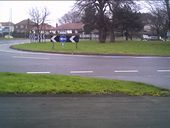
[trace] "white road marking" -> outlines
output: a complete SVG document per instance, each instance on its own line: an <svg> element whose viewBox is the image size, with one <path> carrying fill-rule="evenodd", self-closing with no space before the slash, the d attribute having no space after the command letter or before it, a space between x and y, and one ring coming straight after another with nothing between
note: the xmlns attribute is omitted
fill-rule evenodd
<svg viewBox="0 0 170 128"><path fill-rule="evenodd" d="M162 58L170 59L170 57L166 56L162 57L164 56L161 57L159 56L133 56L135 57L131 56L131 58L129 55L129 58L138 59L164 59Z"/></svg>
<svg viewBox="0 0 170 128"><path fill-rule="evenodd" d="M170 70L157 70L157 72L170 72Z"/></svg>
<svg viewBox="0 0 170 128"><path fill-rule="evenodd" d="M157 58L159 57L153 57L155 56L151 57L151 56L146 57L148 56L144 56L142 57L134 57L132 58L143 59L148 59Z"/></svg>
<svg viewBox="0 0 170 128"><path fill-rule="evenodd" d="M137 70L116 70L113 72L118 73L134 73L139 71Z"/></svg>
<svg viewBox="0 0 170 128"><path fill-rule="evenodd" d="M26 57L22 56L13 56L13 58L26 59L36 59L49 60L49 58L45 58L35 57L28 57L24 56Z"/></svg>
<svg viewBox="0 0 170 128"><path fill-rule="evenodd" d="M71 74L75 74L78 73L76 74L81 73L93 73L93 71L70 71Z"/></svg>
<svg viewBox="0 0 170 128"><path fill-rule="evenodd" d="M27 72L27 74L50 74L50 72Z"/></svg>

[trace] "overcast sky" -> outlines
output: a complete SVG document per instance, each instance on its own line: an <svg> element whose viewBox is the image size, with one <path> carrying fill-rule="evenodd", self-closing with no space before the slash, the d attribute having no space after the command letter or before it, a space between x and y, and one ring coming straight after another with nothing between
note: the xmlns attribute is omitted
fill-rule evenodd
<svg viewBox="0 0 170 128"><path fill-rule="evenodd" d="M29 14L29 10L34 7L42 8L45 7L50 11L50 15L48 17L48 21L46 22L54 26L55 26L56 23L58 23L58 19L60 18L66 13L72 9L75 2L74 0L65 1L67 0L63 1L0 1L0 22L4 22L11 21L10 18L10 12L12 12L12 21L13 23L17 23L25 19L30 18ZM141 4L144 5L144 3ZM11 9L12 11L10 11ZM145 11L144 9L143 11Z"/></svg>
<svg viewBox="0 0 170 128"><path fill-rule="evenodd" d="M50 15L48 17L48 21L46 22L54 26L55 26L56 22L58 22L59 17L60 18L66 13L72 9L75 2L75 1L71 0L73 1L0 1L0 22L5 22L10 21L10 12L12 12L12 21L13 23L17 23L25 19L30 18L29 13L28 13L30 9L34 7L41 8L45 7L50 11ZM10 11L11 10L13 11Z"/></svg>

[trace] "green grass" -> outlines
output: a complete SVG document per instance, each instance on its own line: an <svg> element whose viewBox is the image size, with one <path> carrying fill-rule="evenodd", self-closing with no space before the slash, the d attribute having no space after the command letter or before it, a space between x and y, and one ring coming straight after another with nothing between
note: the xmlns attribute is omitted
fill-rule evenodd
<svg viewBox="0 0 170 128"><path fill-rule="evenodd" d="M75 44L73 43L66 43L64 47L65 48L62 48L60 43L55 43L55 49L52 50L52 44L51 42L41 43L33 43L23 44L12 46L13 48L29 50L34 51L54 52L69 53L73 53L92 54L116 54L139 55L152 55L169 56L170 54L170 42L149 41L118 41L114 43L108 43L110 42L104 43L100 43L93 41L82 41L78 43L78 49L75 48Z"/></svg>
<svg viewBox="0 0 170 128"><path fill-rule="evenodd" d="M165 89L158 88L151 85L147 85L142 83L131 82L115 80L111 80L92 78L81 77L75 76L53 75L38 75L28 74L6 73L0 73L0 94L109 94L137 96L149 95L150 96L168 96L170 95L170 91Z"/></svg>

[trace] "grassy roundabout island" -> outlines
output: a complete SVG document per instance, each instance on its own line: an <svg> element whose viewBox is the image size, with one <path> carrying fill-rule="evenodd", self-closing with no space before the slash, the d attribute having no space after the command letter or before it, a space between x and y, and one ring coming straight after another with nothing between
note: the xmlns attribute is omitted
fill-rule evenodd
<svg viewBox="0 0 170 128"><path fill-rule="evenodd" d="M103 94L122 95L129 96L143 96L147 95L152 96L170 96L170 91L168 90L141 83L124 81L116 80L111 80L92 78L81 77L75 76L53 75L41 75L29 74L7 73L0 73L0 94L96 94L94 95Z"/></svg>
<svg viewBox="0 0 170 128"><path fill-rule="evenodd" d="M78 54L106 54L125 55L147 55L166 56L170 56L170 42L154 41L118 41L114 43L108 43L110 42L104 43L99 43L95 41L82 41L78 43L78 47L77 50L74 43L66 43L63 48L61 45L61 43L55 43L55 47L56 48L52 49L52 44L51 42L35 43L28 43L24 44L14 45L11 47L20 50L34 51L41 52L63 53Z"/></svg>

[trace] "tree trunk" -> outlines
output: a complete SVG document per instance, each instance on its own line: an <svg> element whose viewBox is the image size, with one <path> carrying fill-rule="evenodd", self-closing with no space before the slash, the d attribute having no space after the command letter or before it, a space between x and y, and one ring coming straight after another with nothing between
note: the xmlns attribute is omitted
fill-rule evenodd
<svg viewBox="0 0 170 128"><path fill-rule="evenodd" d="M160 36L160 28L157 28L157 40L159 40Z"/></svg>
<svg viewBox="0 0 170 128"><path fill-rule="evenodd" d="M170 9L169 5L170 7L169 0L165 0L165 3L167 8L168 20L168 30L170 30Z"/></svg>
<svg viewBox="0 0 170 128"><path fill-rule="evenodd" d="M102 29L100 29L99 32L99 42L101 43L105 43L106 39L106 31Z"/></svg>
<svg viewBox="0 0 170 128"><path fill-rule="evenodd" d="M115 34L113 30L110 30L110 42L115 42Z"/></svg>

